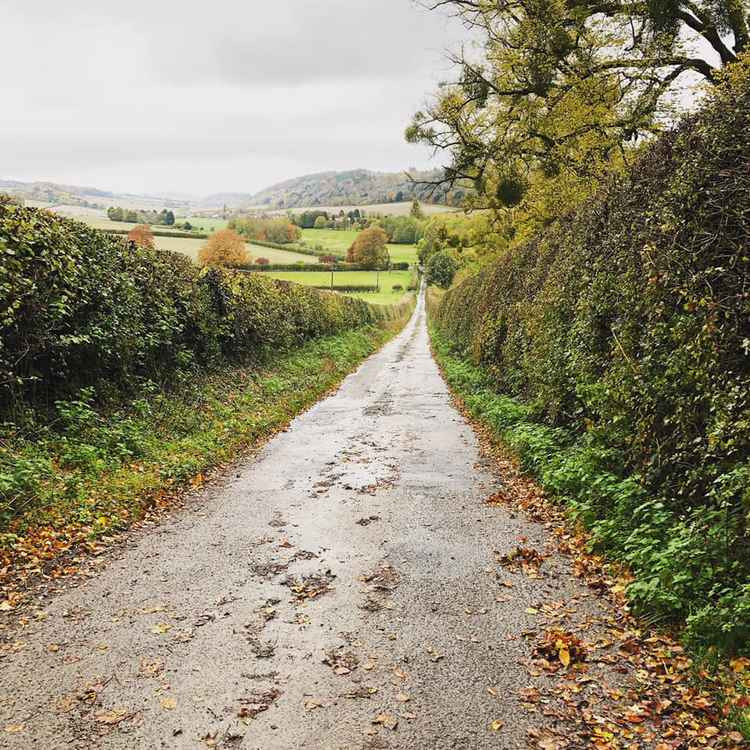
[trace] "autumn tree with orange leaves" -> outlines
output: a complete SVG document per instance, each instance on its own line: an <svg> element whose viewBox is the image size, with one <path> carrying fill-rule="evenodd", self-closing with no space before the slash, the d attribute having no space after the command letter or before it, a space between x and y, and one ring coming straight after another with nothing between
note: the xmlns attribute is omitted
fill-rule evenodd
<svg viewBox="0 0 750 750"><path fill-rule="evenodd" d="M347 262L356 263L370 269L382 268L388 265L390 259L387 247L388 237L386 233L381 227L374 226L360 232L348 251L347 256Z"/></svg>
<svg viewBox="0 0 750 750"><path fill-rule="evenodd" d="M199 252L198 259L200 264L204 266L211 265L230 267L250 263L250 256L243 238L231 229L225 229L218 231L211 235Z"/></svg>
<svg viewBox="0 0 750 750"><path fill-rule="evenodd" d="M155 248L155 243L154 236L149 226L145 224L141 224L132 228L128 234L128 239L137 245L144 248L153 249Z"/></svg>

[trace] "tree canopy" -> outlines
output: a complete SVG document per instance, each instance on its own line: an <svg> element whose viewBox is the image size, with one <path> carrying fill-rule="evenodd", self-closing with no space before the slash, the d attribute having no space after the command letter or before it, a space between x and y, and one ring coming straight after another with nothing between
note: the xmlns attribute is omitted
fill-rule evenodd
<svg viewBox="0 0 750 750"><path fill-rule="evenodd" d="M348 250L347 261L359 264L366 268L379 268L387 265L390 259L387 247L388 236L381 227L373 226L360 232Z"/></svg>
<svg viewBox="0 0 750 750"><path fill-rule="evenodd" d="M242 218L235 218L229 221L229 228L251 240L266 241L281 244L287 244L297 242L301 237L301 231L286 217L281 218L255 217L250 216Z"/></svg>
<svg viewBox="0 0 750 750"><path fill-rule="evenodd" d="M141 224L132 228L128 233L128 239L132 241L140 247L151 248L155 248L155 243L153 234L149 226L145 224Z"/></svg>
<svg viewBox="0 0 750 750"><path fill-rule="evenodd" d="M244 239L232 229L224 229L213 233L199 251L198 259L201 265L232 266L249 263L250 257Z"/></svg>
<svg viewBox="0 0 750 750"><path fill-rule="evenodd" d="M451 286L457 267L457 263L448 251L442 250L432 254L427 262L426 271L427 284L433 284L445 289Z"/></svg>
<svg viewBox="0 0 750 750"><path fill-rule="evenodd" d="M692 77L714 83L718 70L748 46L747 0L617 0L433 0L429 7L451 9L478 38L480 50L468 49L451 56L459 75L453 83L442 87L433 104L415 115L406 139L450 152L451 162L441 183L472 178L488 206L513 206L520 201L534 173L553 176L567 171L583 179L598 178L607 171L614 154L625 154L627 143L661 128L672 112L674 95Z"/></svg>

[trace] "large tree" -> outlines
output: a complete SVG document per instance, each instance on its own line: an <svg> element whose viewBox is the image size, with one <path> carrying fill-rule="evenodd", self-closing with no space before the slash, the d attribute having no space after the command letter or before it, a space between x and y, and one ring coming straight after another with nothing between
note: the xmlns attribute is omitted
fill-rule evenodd
<svg viewBox="0 0 750 750"><path fill-rule="evenodd" d="M199 251L198 258L199 263L204 266L213 265L230 267L248 264L251 259L244 239L232 229L223 229L213 233Z"/></svg>
<svg viewBox="0 0 750 750"><path fill-rule="evenodd" d="M373 226L360 232L348 250L347 261L359 264L366 268L374 269L386 267L390 260L387 247L388 237L386 233L381 227Z"/></svg>
<svg viewBox="0 0 750 750"><path fill-rule="evenodd" d="M678 94L692 77L712 83L719 68L735 59L748 45L747 0L433 0L428 7L452 9L471 31L478 44L451 56L458 69L457 81L442 86L434 102L415 116L406 136L412 142L423 142L452 154L445 176L449 184L460 178L472 179L491 204L512 205L520 200L531 174L556 175L566 171L584 178L596 178L605 171L614 153L624 153L627 142L659 129L668 120Z"/></svg>

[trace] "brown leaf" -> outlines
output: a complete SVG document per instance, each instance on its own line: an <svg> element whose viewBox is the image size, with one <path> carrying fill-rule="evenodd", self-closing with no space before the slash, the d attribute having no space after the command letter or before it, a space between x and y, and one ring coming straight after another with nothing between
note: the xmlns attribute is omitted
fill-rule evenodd
<svg viewBox="0 0 750 750"><path fill-rule="evenodd" d="M379 724L388 729L392 730L392 731L396 729L398 725L398 719L394 716L386 713L382 713L377 716L372 722L374 724Z"/></svg>
<svg viewBox="0 0 750 750"><path fill-rule="evenodd" d="M94 718L100 723L110 725L115 725L130 717L126 709L116 709L107 711L105 710L97 712Z"/></svg>

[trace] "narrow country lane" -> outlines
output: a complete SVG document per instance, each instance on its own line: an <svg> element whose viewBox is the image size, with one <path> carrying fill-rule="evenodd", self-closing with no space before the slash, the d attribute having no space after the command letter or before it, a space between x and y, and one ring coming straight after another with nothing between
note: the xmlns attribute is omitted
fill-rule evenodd
<svg viewBox="0 0 750 750"><path fill-rule="evenodd" d="M527 731L548 721L542 710L523 710L518 692L545 680L528 672L539 622L538 611L547 602L565 602L576 617L596 613L596 597L570 574L567 559L551 555L538 578L503 568L497 558L520 545L542 550L548 538L544 528L486 500L503 482L482 459L472 429L456 411L429 351L423 295L407 328L345 381L339 391L297 419L258 454L194 497L162 524L134 531L97 574L40 604L43 611L11 636L18 645L0 661L0 722L15 729L0 733L0 746L12 748L167 748L235 747L267 750L369 748L463 749L527 747Z"/></svg>

